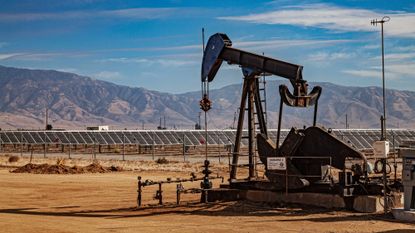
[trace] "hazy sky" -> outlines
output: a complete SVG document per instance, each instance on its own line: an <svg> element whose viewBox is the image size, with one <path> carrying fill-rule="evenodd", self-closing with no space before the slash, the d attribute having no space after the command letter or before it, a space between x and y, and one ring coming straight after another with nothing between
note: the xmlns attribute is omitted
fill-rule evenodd
<svg viewBox="0 0 415 233"><path fill-rule="evenodd" d="M304 66L304 79L311 81L325 81L343 85L360 86L381 86L381 71L380 26L371 26L370 20L388 15L391 19L385 26L385 44L386 84L388 88L415 90L415 1L392 1L388 0L366 1L362 0L338 1L288 1L284 0L270 1L182 1L178 0L164 1L103 1L99 0L47 1L18 1L0 0L0 65L38 69L52 69L80 74L124 85L144 87L149 89L177 93L199 90L202 49L201 28L205 28L206 38L217 32L226 33L233 42L234 47L251 51ZM212 88L242 82L241 72L237 66L224 65L212 84Z"/></svg>

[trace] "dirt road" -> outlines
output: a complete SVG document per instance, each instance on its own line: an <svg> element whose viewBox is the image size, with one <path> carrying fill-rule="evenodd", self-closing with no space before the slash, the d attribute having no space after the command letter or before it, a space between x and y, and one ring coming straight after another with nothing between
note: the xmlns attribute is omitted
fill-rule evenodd
<svg viewBox="0 0 415 233"><path fill-rule="evenodd" d="M141 175L144 179L151 179L155 180L180 177L189 177L188 172L154 171L105 173L101 174L53 175L35 174L21 174L9 173L9 169L3 167L0 171L0 232L228 232L397 232L415 232L415 224L401 223L395 221L390 216L361 214L343 211L330 211L322 209L292 207L288 208L276 207L244 202L215 203L206 205L197 203L199 196L190 194L184 196L185 202L180 207L175 206L175 184L166 185L164 192L166 206L162 208L156 206L156 201L152 199L156 187L145 187L143 197L144 208L136 209L137 181L137 175ZM200 184L196 183L185 184L185 188L196 187Z"/></svg>

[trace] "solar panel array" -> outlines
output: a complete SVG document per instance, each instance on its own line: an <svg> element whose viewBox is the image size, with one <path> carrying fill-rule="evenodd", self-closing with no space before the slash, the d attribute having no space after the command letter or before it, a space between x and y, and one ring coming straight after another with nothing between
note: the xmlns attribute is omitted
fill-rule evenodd
<svg viewBox="0 0 415 233"><path fill-rule="evenodd" d="M181 144L198 146L206 142L203 130L134 130L114 131L109 131L0 131L0 144L48 144L79 145L83 144L116 145L122 144L149 145L170 145ZM374 130L348 129L344 130L336 129L331 132L338 138L358 149L371 149L373 142L380 138L380 130ZM236 130L208 130L208 144L213 145L229 145L233 143L235 138ZM398 147L403 141L415 141L415 130L393 129L395 130L388 130L387 136L392 146ZM270 138L275 142L277 134L277 130L269 130L268 133ZM288 130L282 130L280 138L280 144L288 134ZM247 146L248 142L245 136L247 136L247 131L243 132L242 146Z"/></svg>

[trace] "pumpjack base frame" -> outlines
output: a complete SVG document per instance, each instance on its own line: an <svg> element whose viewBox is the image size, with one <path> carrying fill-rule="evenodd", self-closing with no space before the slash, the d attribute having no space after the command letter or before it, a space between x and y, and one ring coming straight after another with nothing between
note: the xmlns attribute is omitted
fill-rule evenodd
<svg viewBox="0 0 415 233"><path fill-rule="evenodd" d="M222 185L220 188L208 190L208 202L225 201L247 201L261 203L265 203L281 205L288 205L292 204L297 205L312 206L329 209L342 209L367 213L376 213L384 210L378 205L382 198L380 195L343 196L333 193L311 192L309 189L308 192L304 190L300 191L286 193L282 191L255 189L264 181L250 181L246 182L242 181L238 181L230 184Z"/></svg>
<svg viewBox="0 0 415 233"><path fill-rule="evenodd" d="M281 187L276 184L265 179L249 180L242 179L238 180L232 180L228 185L220 186L228 188L242 190L256 190L269 191L284 192L288 191L290 193L314 193L329 194L338 195L346 197L353 197L367 195L381 195L383 187L381 183L377 182L368 183L363 186L363 184L357 184L349 185L346 187L338 184L322 183L324 182L314 183L309 186L299 189L291 189L287 190L283 187Z"/></svg>
<svg viewBox="0 0 415 233"><path fill-rule="evenodd" d="M264 179L260 179L258 180L234 180L227 186L230 188L244 190L254 190L271 191L284 192L286 191L284 187L281 187L274 183ZM319 184L314 184L310 186L300 189L293 190L289 190L290 193L303 192L324 193L331 194L341 194L341 187L337 186L332 186L328 183L321 183Z"/></svg>

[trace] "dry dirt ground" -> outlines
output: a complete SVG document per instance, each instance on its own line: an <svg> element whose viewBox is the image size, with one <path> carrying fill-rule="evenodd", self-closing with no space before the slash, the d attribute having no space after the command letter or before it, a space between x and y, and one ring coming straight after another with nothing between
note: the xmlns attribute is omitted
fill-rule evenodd
<svg viewBox="0 0 415 233"><path fill-rule="evenodd" d="M165 185L164 192L165 207L159 207L153 199L156 187L145 187L143 195L143 207L136 209L137 187L137 176L141 175L143 179L162 180L168 178L189 177L189 171L200 171L199 164L172 164L160 165L152 162L124 164L130 171L107 173L83 174L44 174L10 173L11 165L15 166L27 163L24 159L12 164L7 162L5 157L0 157L0 164L0 226L0 232L185 232L372 232L415 232L415 224L398 222L390 216L371 214L361 214L352 212L328 210L311 207L301 207L295 206L281 207L245 202L230 202L206 204L198 204L198 194L187 194L183 196L183 203L179 206L175 206L175 184ZM65 161L69 165L73 164L84 165L91 161ZM185 188L200 186L198 182L184 184ZM118 166L123 164L112 161ZM49 159L50 164L55 161ZM219 181L215 180L216 187ZM214 169L227 169L218 167ZM41 163L46 161L34 161Z"/></svg>

